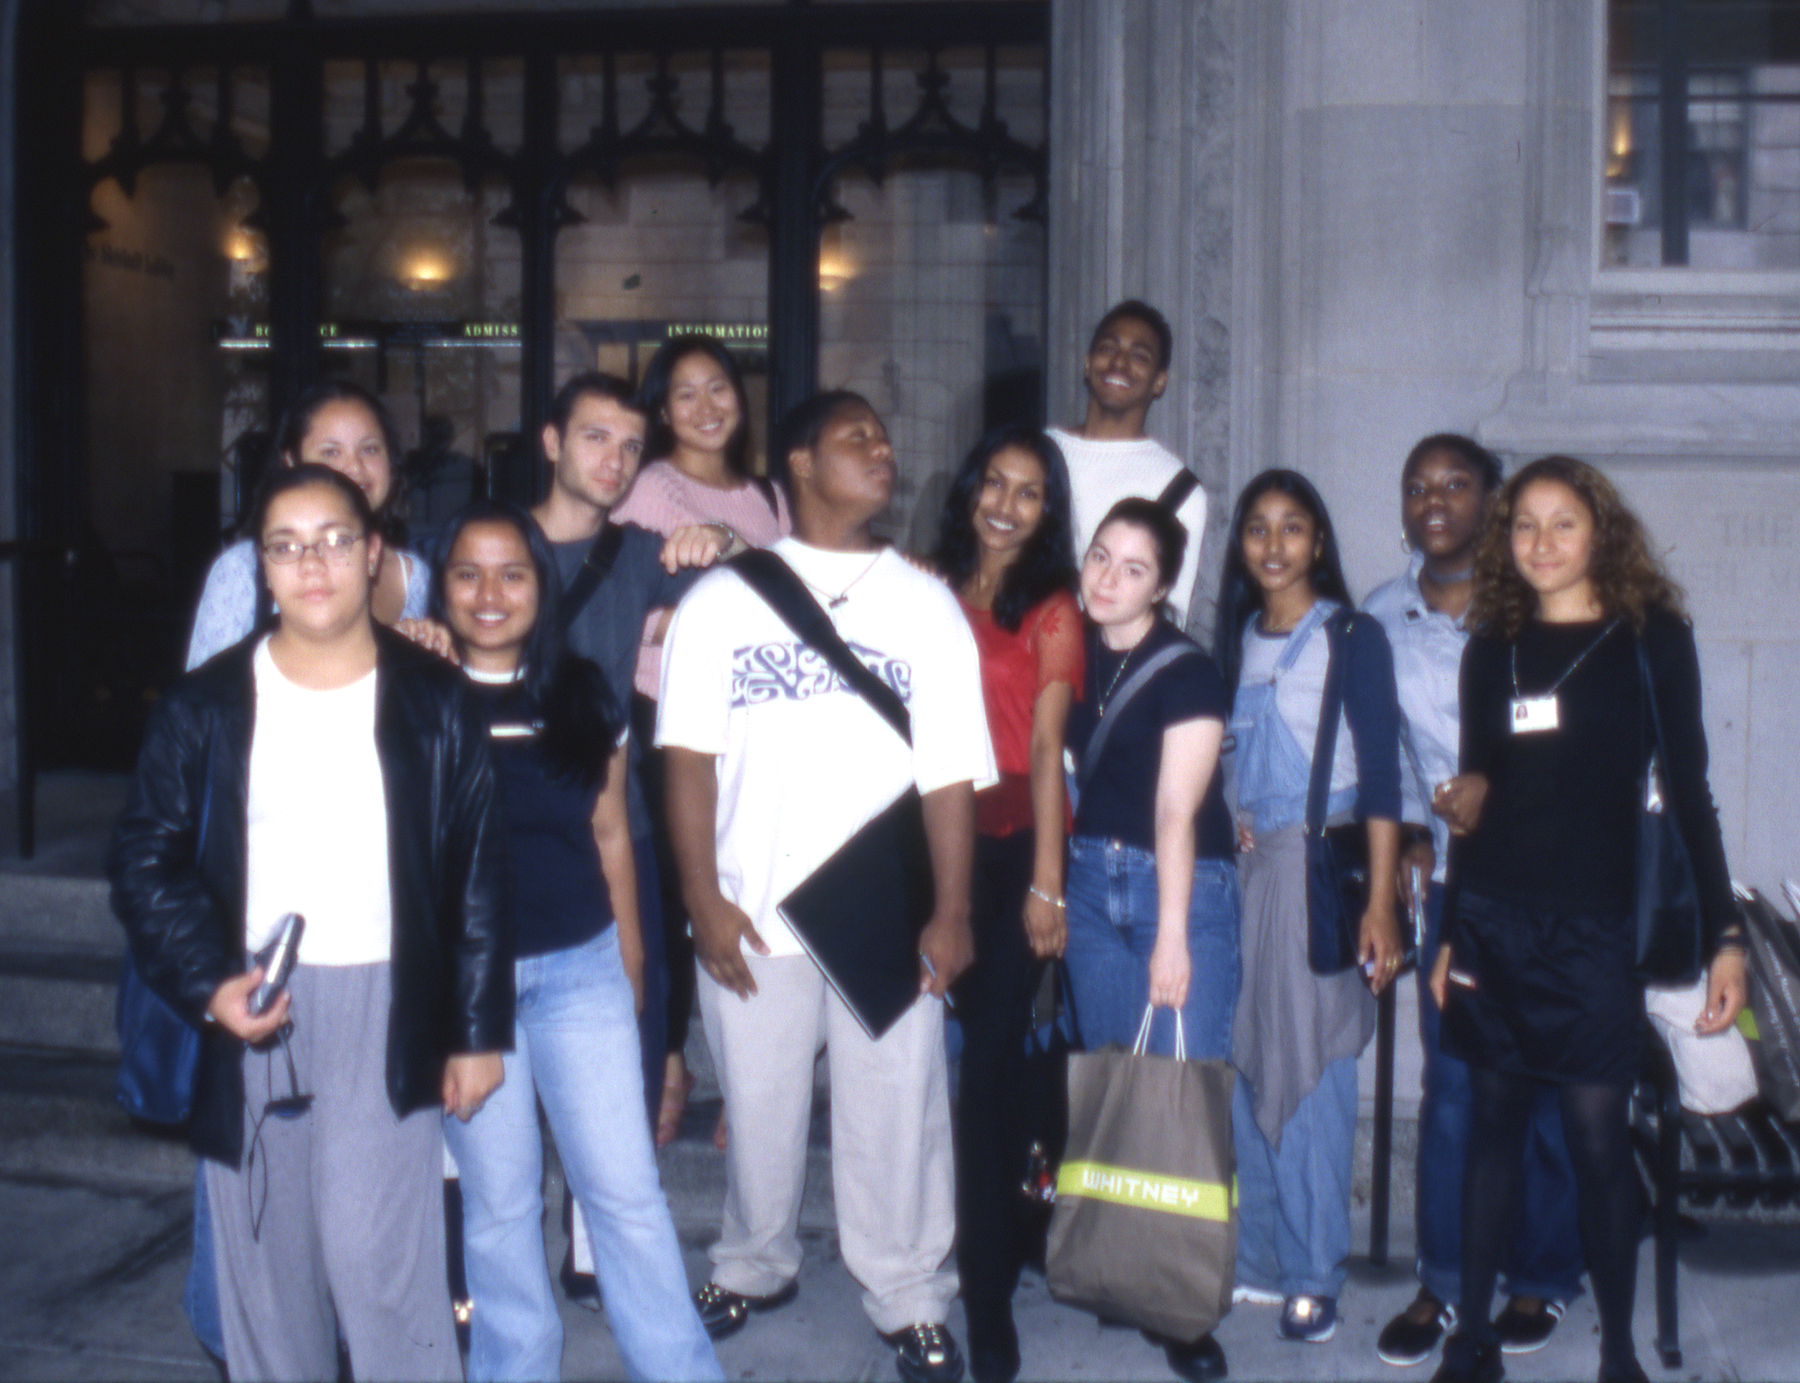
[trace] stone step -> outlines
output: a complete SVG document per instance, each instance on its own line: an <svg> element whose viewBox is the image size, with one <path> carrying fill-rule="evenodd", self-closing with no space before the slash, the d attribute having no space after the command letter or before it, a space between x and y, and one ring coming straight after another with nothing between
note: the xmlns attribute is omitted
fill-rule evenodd
<svg viewBox="0 0 1800 1383"><path fill-rule="evenodd" d="M0 940L0 1043L54 1050L71 1050L115 1060L118 1050L115 1009L122 950L24 945Z"/></svg>
<svg viewBox="0 0 1800 1383"><path fill-rule="evenodd" d="M126 946L123 930L111 912L109 884L103 879L56 875L15 873L9 870L0 873L0 945L15 943L41 947L58 946L105 950L120 956Z"/></svg>
<svg viewBox="0 0 1800 1383"><path fill-rule="evenodd" d="M113 1099L117 1060L91 1052L0 1042L0 1174L178 1186L192 1181L193 1159L181 1134L134 1122Z"/></svg>
<svg viewBox="0 0 1800 1383"><path fill-rule="evenodd" d="M18 798L15 790L0 790L0 872L38 875L79 876L97 880L103 877L105 860L113 826L127 795L130 780L125 774L51 770L38 775L35 799L35 856L24 860L18 855Z"/></svg>
<svg viewBox="0 0 1800 1383"><path fill-rule="evenodd" d="M0 1176L43 1176L169 1187L191 1183L195 1161L181 1132L133 1121L113 1099L116 1062L87 1051L53 1049L0 1042ZM676 1142L657 1153L661 1178L677 1227L685 1233L706 1236L716 1233L724 1195L724 1156L711 1142L719 1106L716 1100L692 1101ZM829 1112L822 1104L815 1109L808 1151L807 1188L801 1214L802 1228L827 1230L834 1227L828 1138ZM547 1200L553 1210L560 1209L561 1174L552 1139L547 1156Z"/></svg>

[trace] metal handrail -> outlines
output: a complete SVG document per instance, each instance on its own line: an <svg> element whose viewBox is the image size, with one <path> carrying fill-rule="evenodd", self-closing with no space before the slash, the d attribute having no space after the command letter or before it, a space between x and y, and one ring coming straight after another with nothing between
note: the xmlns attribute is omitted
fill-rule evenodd
<svg viewBox="0 0 1800 1383"><path fill-rule="evenodd" d="M14 719L17 814L16 824L20 857L29 860L35 852L35 785L36 773L27 734L25 659L23 620L14 619L14 691L16 712ZM0 541L0 562L21 562L25 557L42 555L53 551L53 545L37 539L11 539Z"/></svg>

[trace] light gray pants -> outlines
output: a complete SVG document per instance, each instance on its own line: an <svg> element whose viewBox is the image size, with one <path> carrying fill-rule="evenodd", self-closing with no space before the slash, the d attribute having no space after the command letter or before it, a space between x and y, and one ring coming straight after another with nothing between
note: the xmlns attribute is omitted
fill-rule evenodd
<svg viewBox="0 0 1800 1383"><path fill-rule="evenodd" d="M802 1256L797 1231L804 1187L815 1059L822 1045L829 1045L832 1169L840 1248L846 1266L864 1290L864 1307L879 1332L944 1321L959 1284L951 1253L955 1233L954 1182L942 1000L922 998L877 1042L871 1040L807 955L767 958L745 953L759 992L745 1002L699 971L698 1000L729 1117L726 1197L720 1239L711 1252L715 1282L745 1295L768 1295L797 1276Z"/></svg>
<svg viewBox="0 0 1800 1383"><path fill-rule="evenodd" d="M461 1380L461 1368L446 1282L441 1117L433 1107L396 1119L385 1089L390 967L384 964L296 968L291 980L293 1032L290 1041L300 1094L313 1096L310 1109L294 1118L265 1113L265 1102L290 1095L286 1060L279 1049L245 1052L245 1156L238 1170L208 1160L205 1167L218 1267L219 1298L228 1367L234 1383L258 1380L336 1380L340 1330L358 1383L382 1380Z"/></svg>

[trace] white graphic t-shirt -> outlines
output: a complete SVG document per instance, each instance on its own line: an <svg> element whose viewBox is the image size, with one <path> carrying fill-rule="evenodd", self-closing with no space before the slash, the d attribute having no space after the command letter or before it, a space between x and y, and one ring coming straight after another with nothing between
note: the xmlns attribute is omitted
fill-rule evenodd
<svg viewBox="0 0 1800 1383"><path fill-rule="evenodd" d="M841 638L907 703L912 723L912 748L728 567L706 575L678 605L664 648L656 743L718 756L717 847L721 892L746 913L774 955L795 955L804 950L779 914L779 901L911 784L923 794L964 780L979 788L996 781L974 639L951 591L892 552L826 552L787 537L772 548L807 582L822 605L841 593L844 602L828 612Z"/></svg>

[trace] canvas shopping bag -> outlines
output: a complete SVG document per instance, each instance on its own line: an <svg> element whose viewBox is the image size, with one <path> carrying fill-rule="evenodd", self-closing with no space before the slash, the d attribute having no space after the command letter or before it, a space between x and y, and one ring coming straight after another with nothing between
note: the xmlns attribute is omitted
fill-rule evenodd
<svg viewBox="0 0 1800 1383"><path fill-rule="evenodd" d="M1747 1038L1737 1025L1703 1037L1695 1031L1695 1024L1705 1010L1707 978L1704 974L1690 985L1646 987L1645 1009L1652 1027L1669 1051L1675 1067L1681 1107L1696 1114L1711 1115L1731 1112L1759 1095L1759 1086Z"/></svg>
<svg viewBox="0 0 1800 1383"><path fill-rule="evenodd" d="M1238 1221L1230 1110L1235 1072L1223 1061L1187 1061L1178 1013L1176 1058L1145 1055L1152 1012L1148 1008L1133 1051L1115 1047L1069 1056L1069 1131L1049 1233L1047 1265L1048 1288L1056 1299L1185 1344L1213 1330L1229 1309L1234 1280Z"/></svg>

